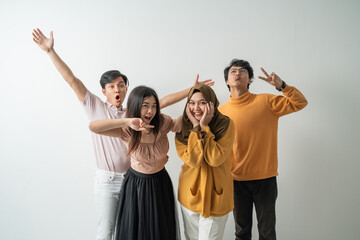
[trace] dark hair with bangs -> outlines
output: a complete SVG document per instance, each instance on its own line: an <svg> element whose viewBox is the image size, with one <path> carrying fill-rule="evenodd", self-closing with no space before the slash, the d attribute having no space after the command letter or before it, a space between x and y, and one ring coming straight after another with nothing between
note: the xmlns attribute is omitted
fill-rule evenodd
<svg viewBox="0 0 360 240"><path fill-rule="evenodd" d="M128 78L123 74L120 71L116 70L111 70L102 74L100 81L100 86L101 84L102 89L105 89L105 85L109 83L112 83L114 79L119 78L117 77L122 77L123 81L124 80L126 87L128 87Z"/></svg>
<svg viewBox="0 0 360 240"><path fill-rule="evenodd" d="M246 69L249 75L250 80L251 79L253 79L254 75L253 70L248 61L238 59L234 59L230 62L229 66L224 69L224 73L225 83L227 82L228 78L228 73L231 67L235 66L237 67L241 67ZM247 88L249 89L250 84L248 84ZM230 92L230 88L227 84L227 86ZM251 80L251 81L252 82L254 80Z"/></svg>
<svg viewBox="0 0 360 240"><path fill-rule="evenodd" d="M156 92L151 88L144 86L138 86L132 90L128 98L127 104L126 115L127 118L141 118L141 110L144 99L148 97L154 96L156 103L156 113L152 120L151 120L150 124L154 126L152 129L156 139L158 133L161 122L160 106L158 97ZM136 131L131 128L129 128L132 135L131 142L130 140L128 151L128 156L137 149L139 145L141 140L142 132L140 131Z"/></svg>

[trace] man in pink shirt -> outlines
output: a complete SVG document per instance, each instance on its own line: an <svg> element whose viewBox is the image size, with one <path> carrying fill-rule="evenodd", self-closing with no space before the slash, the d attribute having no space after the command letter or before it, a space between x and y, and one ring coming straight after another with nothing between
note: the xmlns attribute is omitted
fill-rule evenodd
<svg viewBox="0 0 360 240"><path fill-rule="evenodd" d="M95 186L95 191L98 219L98 228L97 239L104 239L108 240L112 239L114 229L115 219L117 211L119 194L125 173L130 166L130 159L127 155L127 148L124 142L119 138L100 135L92 133L93 142L97 167ZM38 46L48 54L53 63L64 79L74 91L82 105L90 121L101 119L117 119L125 117L125 111L122 106L124 100L127 92L129 83L127 77L119 71L115 70L107 71L101 76L100 83L102 88L102 92L108 101L104 102L98 97L89 91L81 81L73 74L71 70L62 60L57 54L54 49L54 40L52 31L49 38L45 37L43 33L38 29L33 31L33 39ZM190 88L168 95L160 100L160 108L163 108L179 101L186 97ZM200 82L212 86L214 84L210 79ZM198 84L198 75L195 83Z"/></svg>

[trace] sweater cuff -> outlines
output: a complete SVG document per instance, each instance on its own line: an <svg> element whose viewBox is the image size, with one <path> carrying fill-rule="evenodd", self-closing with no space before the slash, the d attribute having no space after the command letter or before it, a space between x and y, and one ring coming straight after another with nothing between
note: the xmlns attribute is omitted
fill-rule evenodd
<svg viewBox="0 0 360 240"><path fill-rule="evenodd" d="M198 139L204 139L206 136L207 132L206 131L205 132L203 128L202 130L199 124L198 126L190 130L190 132L193 132L197 134Z"/></svg>
<svg viewBox="0 0 360 240"><path fill-rule="evenodd" d="M284 93L286 93L290 91L292 87L287 84L286 84L285 88L281 91Z"/></svg>

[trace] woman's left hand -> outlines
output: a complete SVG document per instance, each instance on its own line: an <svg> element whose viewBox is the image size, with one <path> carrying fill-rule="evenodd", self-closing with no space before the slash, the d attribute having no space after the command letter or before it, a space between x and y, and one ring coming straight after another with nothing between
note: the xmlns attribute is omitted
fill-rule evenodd
<svg viewBox="0 0 360 240"><path fill-rule="evenodd" d="M214 104L211 102L210 102L206 104L204 113L200 121L200 125L202 129L203 128L209 124L212 119L214 115Z"/></svg>

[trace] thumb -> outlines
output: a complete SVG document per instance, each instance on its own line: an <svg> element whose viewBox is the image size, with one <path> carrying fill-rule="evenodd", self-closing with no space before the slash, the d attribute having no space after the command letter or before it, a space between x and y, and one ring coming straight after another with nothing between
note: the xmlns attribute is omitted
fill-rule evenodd
<svg viewBox="0 0 360 240"><path fill-rule="evenodd" d="M53 39L53 31L51 31L50 34L50 38Z"/></svg>
<svg viewBox="0 0 360 240"><path fill-rule="evenodd" d="M199 74L197 74L196 79L194 85L197 85L198 84Z"/></svg>

